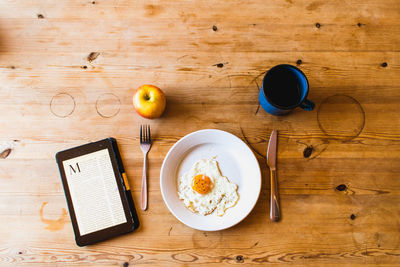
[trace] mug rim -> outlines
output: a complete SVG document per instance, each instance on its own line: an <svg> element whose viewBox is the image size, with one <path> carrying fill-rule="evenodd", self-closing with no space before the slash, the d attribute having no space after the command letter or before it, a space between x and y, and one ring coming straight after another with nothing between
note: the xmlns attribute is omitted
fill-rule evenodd
<svg viewBox="0 0 400 267"><path fill-rule="evenodd" d="M262 81L262 86L261 88L263 95L268 102L270 104L275 107L279 109L286 110L291 110L295 108L300 106L307 98L309 90L309 83L307 77L302 70L301 70L295 66L288 64L278 64L269 69L264 76L263 80ZM307 89L304 96L299 102L294 105L288 107L284 107L277 105L270 99L269 99L265 93L264 87L264 83L265 79L270 71L276 68L281 67L285 67L283 66L294 68L292 69L298 70L305 79L307 84Z"/></svg>

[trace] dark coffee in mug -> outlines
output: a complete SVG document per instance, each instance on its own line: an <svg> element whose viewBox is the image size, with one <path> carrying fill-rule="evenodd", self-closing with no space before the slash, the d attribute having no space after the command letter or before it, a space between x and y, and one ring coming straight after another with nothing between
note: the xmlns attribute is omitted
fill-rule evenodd
<svg viewBox="0 0 400 267"><path fill-rule="evenodd" d="M286 64L282 64L272 67L265 75L259 93L259 101L262 108L271 114L276 115L283 115L288 113L297 107L299 107L305 110L312 111L315 105L311 100L307 99L309 88L308 80L305 75L301 70L294 66Z"/></svg>
<svg viewBox="0 0 400 267"><path fill-rule="evenodd" d="M298 104L301 100L301 91L299 87L299 83L297 78L293 71L287 68L276 68L271 70L266 78L265 83L268 84L268 90L265 91L266 96L271 102L277 106L284 108L289 108Z"/></svg>

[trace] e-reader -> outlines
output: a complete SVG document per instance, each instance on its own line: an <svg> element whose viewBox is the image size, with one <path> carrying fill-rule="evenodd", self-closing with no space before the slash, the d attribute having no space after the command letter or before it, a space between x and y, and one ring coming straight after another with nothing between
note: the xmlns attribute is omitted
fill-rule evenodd
<svg viewBox="0 0 400 267"><path fill-rule="evenodd" d="M56 159L59 169L77 245L83 246L95 243L106 239L133 231L139 227L139 222L129 186L124 169L116 140L113 138L106 139L61 151L56 154Z"/></svg>

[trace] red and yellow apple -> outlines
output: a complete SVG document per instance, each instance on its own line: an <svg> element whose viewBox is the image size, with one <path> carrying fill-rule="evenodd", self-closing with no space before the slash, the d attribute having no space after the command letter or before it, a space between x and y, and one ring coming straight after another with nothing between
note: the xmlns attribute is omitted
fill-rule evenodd
<svg viewBox="0 0 400 267"><path fill-rule="evenodd" d="M163 113L165 109L166 105L166 97L161 89L153 85L142 85L134 92L133 97L133 104L136 111L139 115L145 118L150 119L154 119L160 117Z"/></svg>

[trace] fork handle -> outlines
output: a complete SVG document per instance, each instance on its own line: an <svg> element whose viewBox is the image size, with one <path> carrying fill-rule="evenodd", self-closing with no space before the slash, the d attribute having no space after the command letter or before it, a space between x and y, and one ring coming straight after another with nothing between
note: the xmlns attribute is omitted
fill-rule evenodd
<svg viewBox="0 0 400 267"><path fill-rule="evenodd" d="M270 196L270 219L275 222L279 221L280 219L280 215L279 198L279 194L278 190L276 174L276 170L270 170L271 189Z"/></svg>
<svg viewBox="0 0 400 267"><path fill-rule="evenodd" d="M144 156L143 169L142 183L141 192L141 209L143 210L147 210L147 204L148 200L147 195L148 192L147 187L147 152Z"/></svg>

